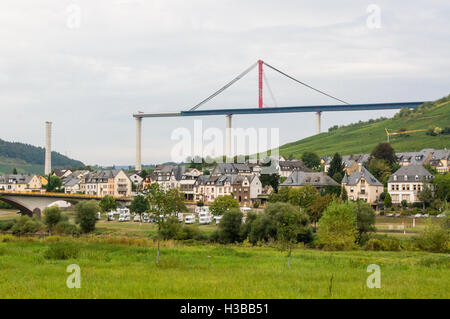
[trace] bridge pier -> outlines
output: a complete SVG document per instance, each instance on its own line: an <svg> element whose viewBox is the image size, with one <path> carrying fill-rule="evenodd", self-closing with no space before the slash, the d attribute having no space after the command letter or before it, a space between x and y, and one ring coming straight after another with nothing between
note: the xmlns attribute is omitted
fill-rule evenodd
<svg viewBox="0 0 450 319"><path fill-rule="evenodd" d="M316 111L316 134L320 134L321 132L321 111Z"/></svg>
<svg viewBox="0 0 450 319"><path fill-rule="evenodd" d="M226 155L227 159L232 157L231 148L232 140L231 136L232 120L232 114L227 114L226 117Z"/></svg>
<svg viewBox="0 0 450 319"><path fill-rule="evenodd" d="M141 171L142 169L141 156L141 144L142 124L142 117L136 117L136 161L135 170L137 171Z"/></svg>

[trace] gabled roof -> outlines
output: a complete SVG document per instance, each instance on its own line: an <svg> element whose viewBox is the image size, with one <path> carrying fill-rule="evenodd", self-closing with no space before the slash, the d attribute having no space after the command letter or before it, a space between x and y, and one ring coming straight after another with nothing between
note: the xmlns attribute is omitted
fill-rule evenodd
<svg viewBox="0 0 450 319"><path fill-rule="evenodd" d="M429 172L421 165L408 165L402 167L389 177L389 178L388 182L404 182L421 181L425 178L426 179L432 179L434 176Z"/></svg>
<svg viewBox="0 0 450 319"><path fill-rule="evenodd" d="M341 186L325 173L321 172L309 172L295 171L279 186L304 186L309 185L318 187L321 186Z"/></svg>
<svg viewBox="0 0 450 319"><path fill-rule="evenodd" d="M281 170L284 171L300 171L311 172L312 170L307 167L306 166L301 160L294 160L290 161L279 161L278 164L279 165Z"/></svg>
<svg viewBox="0 0 450 319"><path fill-rule="evenodd" d="M346 173L342 182L342 183L346 183L347 185L352 186L357 185L361 178L364 178L369 185L376 186L383 186L383 184L378 181L365 167L361 167L361 171L356 170L358 171L352 172L354 173L349 176L348 177Z"/></svg>

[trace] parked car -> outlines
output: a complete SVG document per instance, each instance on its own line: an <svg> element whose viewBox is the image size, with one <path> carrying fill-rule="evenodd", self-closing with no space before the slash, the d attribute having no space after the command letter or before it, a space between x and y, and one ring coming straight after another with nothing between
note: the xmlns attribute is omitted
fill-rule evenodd
<svg viewBox="0 0 450 319"><path fill-rule="evenodd" d="M185 218L185 224L194 224L196 220L195 215L187 215Z"/></svg>
<svg viewBox="0 0 450 319"><path fill-rule="evenodd" d="M418 213L413 216L416 218L421 218L422 216L422 214Z"/></svg>
<svg viewBox="0 0 450 319"><path fill-rule="evenodd" d="M389 217L394 217L394 214L392 213L390 213L385 216Z"/></svg>
<svg viewBox="0 0 450 319"><path fill-rule="evenodd" d="M125 216L125 214L121 213L119 216L119 220L117 221L121 222L125 222L126 221Z"/></svg>
<svg viewBox="0 0 450 319"><path fill-rule="evenodd" d="M251 210L251 208L246 206L244 206L239 209L242 211L240 212L245 213Z"/></svg>
<svg viewBox="0 0 450 319"><path fill-rule="evenodd" d="M135 222L141 222L141 216L139 214L135 214L133 220Z"/></svg>
<svg viewBox="0 0 450 319"><path fill-rule="evenodd" d="M446 216L446 214L444 213L440 213L442 214L439 214L435 217L441 218Z"/></svg>
<svg viewBox="0 0 450 319"><path fill-rule="evenodd" d="M396 213L395 216L396 217L400 217L402 215L400 213Z"/></svg>

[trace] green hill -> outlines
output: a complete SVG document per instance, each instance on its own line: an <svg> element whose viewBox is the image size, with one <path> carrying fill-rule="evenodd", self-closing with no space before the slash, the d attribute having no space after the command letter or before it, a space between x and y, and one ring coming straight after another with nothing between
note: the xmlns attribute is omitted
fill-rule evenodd
<svg viewBox="0 0 450 319"><path fill-rule="evenodd" d="M280 147L280 154L286 157L293 156L298 159L304 151L311 151L315 152L320 156L333 155L336 151L343 155L370 153L377 144L387 140L385 129L386 127L390 133L394 132L424 129L426 131L404 134L390 137L390 142L396 152L417 151L426 148L445 149L450 147L450 95L437 101L425 103L414 110L402 109L392 118L384 118L357 123L339 127L333 127L327 133L323 133L313 136L291 143L286 144ZM443 129L442 134L432 135L427 131L432 130L437 127Z"/></svg>
<svg viewBox="0 0 450 319"><path fill-rule="evenodd" d="M19 173L29 173L44 174L45 149L44 148L16 142L8 142L0 139L0 174L7 173L12 173L13 169L16 167ZM80 161L74 160L56 152L52 152L52 168L72 168L84 166L84 164Z"/></svg>

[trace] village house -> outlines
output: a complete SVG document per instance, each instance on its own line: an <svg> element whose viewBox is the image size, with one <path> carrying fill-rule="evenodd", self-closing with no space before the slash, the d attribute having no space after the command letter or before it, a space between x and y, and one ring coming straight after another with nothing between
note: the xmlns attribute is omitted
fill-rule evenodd
<svg viewBox="0 0 450 319"><path fill-rule="evenodd" d="M346 190L349 200L363 200L367 202L373 206L377 205L379 201L380 195L384 190L383 184L378 181L366 168L359 164L358 169L349 175L345 174L342 181L342 185Z"/></svg>
<svg viewBox="0 0 450 319"><path fill-rule="evenodd" d="M195 195L194 186L196 181L201 174L202 176L202 172L197 169L193 168L189 168L181 177L181 179L179 182L179 187L180 191L184 193L186 201L187 200L194 200Z"/></svg>
<svg viewBox="0 0 450 319"><path fill-rule="evenodd" d="M429 162L430 166L434 168L440 173L444 173L449 172L450 168L450 150L435 150L433 153L431 158Z"/></svg>
<svg viewBox="0 0 450 319"><path fill-rule="evenodd" d="M186 166L182 165L158 165L149 177L150 185L156 181L162 189L167 191L168 190L176 188L179 188L179 183L182 177L186 170Z"/></svg>
<svg viewBox="0 0 450 319"><path fill-rule="evenodd" d="M42 191L42 184L41 179L39 175L29 174L8 174L0 176L0 190L22 192L38 192Z"/></svg>
<svg viewBox="0 0 450 319"><path fill-rule="evenodd" d="M80 188L80 192L92 195L104 196L108 195L113 196L131 196L131 181L123 170L102 170L98 171L92 172L86 175L81 179Z"/></svg>
<svg viewBox="0 0 450 319"><path fill-rule="evenodd" d="M218 163L211 172L212 177L213 176L218 176L226 174L233 174L244 175L248 176L252 174L252 171L248 165L243 163Z"/></svg>
<svg viewBox="0 0 450 319"><path fill-rule="evenodd" d="M402 167L389 177L388 182L388 191L394 204L400 204L404 200L409 203L420 202L418 197L418 193L423 189L424 182L431 182L433 175L426 170L422 165L408 165Z"/></svg>

